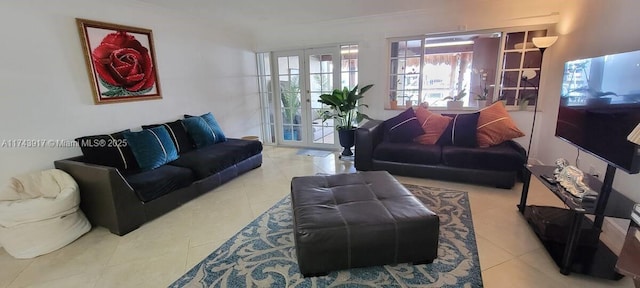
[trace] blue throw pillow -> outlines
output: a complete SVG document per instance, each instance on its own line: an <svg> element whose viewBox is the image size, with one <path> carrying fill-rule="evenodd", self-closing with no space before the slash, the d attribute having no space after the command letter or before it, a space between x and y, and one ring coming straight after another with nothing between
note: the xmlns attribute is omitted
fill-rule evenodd
<svg viewBox="0 0 640 288"><path fill-rule="evenodd" d="M176 121L162 124L144 125L143 124L142 129L148 129L160 126L162 126L166 128L170 135L174 144L176 147L178 154L186 153L196 148L192 140L189 136L184 125L180 119Z"/></svg>
<svg viewBox="0 0 640 288"><path fill-rule="evenodd" d="M124 133L124 138L125 137L141 169L145 170L149 170L157 168L169 162L176 160L178 156L176 148L167 130L162 126L146 129L139 132L128 132Z"/></svg>
<svg viewBox="0 0 640 288"><path fill-rule="evenodd" d="M221 142L225 142L226 138L221 128L212 114L210 112L200 116L204 119L211 128L213 131L216 137L216 139L215 143Z"/></svg>
<svg viewBox="0 0 640 288"><path fill-rule="evenodd" d="M188 133L191 137L198 148L204 147L212 144L226 141L226 138L217 122L211 113L207 113L200 116L185 115L183 122Z"/></svg>
<svg viewBox="0 0 640 288"><path fill-rule="evenodd" d="M396 116L392 118L385 120L384 124L385 130L385 139L389 142L394 142L398 143L407 142L412 142L414 138L425 133L416 117L415 113L412 107L408 109Z"/></svg>
<svg viewBox="0 0 640 288"><path fill-rule="evenodd" d="M467 147L478 147L477 138L477 125L480 114L480 112L474 112L476 113L460 114L441 114L444 116L452 117L452 119L438 141L437 144L445 146L449 145Z"/></svg>

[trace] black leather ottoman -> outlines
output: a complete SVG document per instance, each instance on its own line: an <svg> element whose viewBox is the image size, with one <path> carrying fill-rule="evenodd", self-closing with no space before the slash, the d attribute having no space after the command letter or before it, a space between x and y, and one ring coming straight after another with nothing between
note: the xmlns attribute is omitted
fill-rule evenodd
<svg viewBox="0 0 640 288"><path fill-rule="evenodd" d="M294 220L294 234L296 250L300 271L305 277L323 275L334 270L408 262L416 264L431 263L437 256L439 229L439 218L415 197L386 171L371 171L352 174L344 174L321 176L293 177L291 184L291 191Z"/></svg>

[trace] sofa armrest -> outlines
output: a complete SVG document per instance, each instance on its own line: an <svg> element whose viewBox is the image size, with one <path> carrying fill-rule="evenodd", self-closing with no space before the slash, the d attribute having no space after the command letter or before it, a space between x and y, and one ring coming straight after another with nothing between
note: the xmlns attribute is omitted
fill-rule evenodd
<svg viewBox="0 0 640 288"><path fill-rule="evenodd" d="M521 182L523 182L524 172L525 167L524 166L529 163L527 163L527 152L524 147L523 147L518 143L512 140L508 140L510 141L507 141L511 148L515 150L521 155L522 159L523 165L522 169L518 170L517 173L517 179Z"/></svg>
<svg viewBox="0 0 640 288"><path fill-rule="evenodd" d="M142 225L145 221L145 217L143 205L136 195L134 191L116 168L82 162L82 157L77 157L73 158L55 161L53 166L70 174L78 184L80 190L81 200L80 207L92 224L102 226L107 228L113 233L119 235L123 235L133 230Z"/></svg>
<svg viewBox="0 0 640 288"><path fill-rule="evenodd" d="M373 166L372 162L373 158L373 152L376 146L381 143L383 138L384 122L380 120L370 120L356 130L355 145L355 166L356 170L363 171L372 170Z"/></svg>
<svg viewBox="0 0 640 288"><path fill-rule="evenodd" d="M522 157L525 162L527 153L524 147L523 147L518 143L512 140L507 141L507 142L510 146L512 148L518 152Z"/></svg>

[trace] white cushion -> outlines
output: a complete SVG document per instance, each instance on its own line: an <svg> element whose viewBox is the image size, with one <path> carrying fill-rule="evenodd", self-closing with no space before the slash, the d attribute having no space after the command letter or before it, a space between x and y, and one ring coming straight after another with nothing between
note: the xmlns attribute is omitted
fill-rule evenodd
<svg viewBox="0 0 640 288"><path fill-rule="evenodd" d="M14 257L22 259L31 258L51 252L63 247L69 244L90 230L92 227L82 212L79 210L74 213L63 216L32 223L10 227L11 228L0 227L0 242L6 251Z"/></svg>
<svg viewBox="0 0 640 288"><path fill-rule="evenodd" d="M54 251L70 243L90 230L91 226L83 213L79 210L80 198L78 185L73 178L62 170L52 169L44 171L22 175L11 178L9 185L0 192L0 245L11 255L17 258L31 258Z"/></svg>
<svg viewBox="0 0 640 288"><path fill-rule="evenodd" d="M0 191L0 201L5 200L18 200L31 199L41 197L54 198L66 188L75 188L77 191L77 185L75 181L70 175L63 171L58 169L48 169L50 170L39 171L12 177L9 184L6 188Z"/></svg>
<svg viewBox="0 0 640 288"><path fill-rule="evenodd" d="M33 174L41 177L46 180L39 180L31 175L16 177L12 178L12 183L3 191L1 199L13 198L13 200L0 201L0 226L7 227L23 224L66 215L76 211L80 202L80 197L77 184L68 174L61 170L53 169ZM40 189L48 192L38 192L30 189ZM53 187L58 190L53 194Z"/></svg>

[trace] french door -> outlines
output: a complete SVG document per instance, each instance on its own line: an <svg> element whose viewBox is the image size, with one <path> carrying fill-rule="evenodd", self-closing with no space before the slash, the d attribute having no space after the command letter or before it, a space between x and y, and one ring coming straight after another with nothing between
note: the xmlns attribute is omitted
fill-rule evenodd
<svg viewBox="0 0 640 288"><path fill-rule="evenodd" d="M331 93L336 84L340 83L340 56L338 48L317 48L293 51L275 52L272 71L276 71L278 80L274 88L275 94L281 97L273 97L276 102L276 125L279 145L290 146L320 148L337 148L337 134L334 127L333 120L322 121L321 112L328 107L318 102L320 94Z"/></svg>

